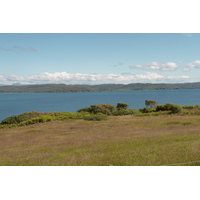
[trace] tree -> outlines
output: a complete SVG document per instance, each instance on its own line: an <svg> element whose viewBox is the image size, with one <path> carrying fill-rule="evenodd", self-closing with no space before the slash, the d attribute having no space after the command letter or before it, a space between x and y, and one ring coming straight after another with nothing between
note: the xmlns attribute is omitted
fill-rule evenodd
<svg viewBox="0 0 200 200"><path fill-rule="evenodd" d="M145 105L150 108L156 108L158 104L156 101L150 100L145 100Z"/></svg>
<svg viewBox="0 0 200 200"><path fill-rule="evenodd" d="M126 103L118 103L116 107L117 109L118 110L123 109L127 109L128 106L130 106Z"/></svg>

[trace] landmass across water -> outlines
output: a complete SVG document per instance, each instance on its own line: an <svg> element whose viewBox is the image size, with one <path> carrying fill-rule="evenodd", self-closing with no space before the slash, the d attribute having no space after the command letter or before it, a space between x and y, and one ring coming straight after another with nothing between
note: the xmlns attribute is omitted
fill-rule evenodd
<svg viewBox="0 0 200 200"><path fill-rule="evenodd" d="M76 85L56 84L47 84L27 85L12 85L0 86L0 93L52 93L73 92L94 92L111 91L115 91L136 90L156 90L183 89L200 89L200 82L195 82L193 83L175 83L171 84L163 83L141 83L121 84L109 84L89 85Z"/></svg>

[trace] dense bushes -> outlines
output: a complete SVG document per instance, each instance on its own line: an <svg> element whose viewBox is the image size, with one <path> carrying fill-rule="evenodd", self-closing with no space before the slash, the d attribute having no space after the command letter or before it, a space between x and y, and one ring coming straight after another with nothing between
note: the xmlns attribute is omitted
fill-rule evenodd
<svg viewBox="0 0 200 200"><path fill-rule="evenodd" d="M9 117L3 120L2 120L1 124L3 125L8 124L17 124L24 121L28 120L32 118L37 117L43 114L39 112L31 111L33 112L28 112L20 114L21 115L13 116Z"/></svg>
<svg viewBox="0 0 200 200"><path fill-rule="evenodd" d="M127 109L129 105L126 103L118 103L116 107L117 110L126 109Z"/></svg>
<svg viewBox="0 0 200 200"><path fill-rule="evenodd" d="M170 113L168 114L173 114L180 113L182 111L182 107L181 106L169 103L162 105L157 105L159 104L155 101L151 100L145 100L145 105L147 106L138 110L142 113L155 113L155 112L157 113L161 111L163 112L164 111Z"/></svg>
<svg viewBox="0 0 200 200"><path fill-rule="evenodd" d="M145 105L150 108L152 109L157 107L158 103L156 101L152 100L145 100Z"/></svg>
<svg viewBox="0 0 200 200"><path fill-rule="evenodd" d="M87 116L88 116L88 113L83 113L85 112L80 113L62 112L56 112L44 113L33 112L29 113L25 113L15 116L10 117L3 120L1 124L1 128L4 127L13 127L10 125L23 126L38 123L42 123L46 122L59 120L74 119L82 119Z"/></svg>
<svg viewBox="0 0 200 200"><path fill-rule="evenodd" d="M92 105L90 106L91 110L91 113L96 114L103 113L101 114L111 115L111 113L115 108L115 106L108 104L100 104L98 105Z"/></svg>
<svg viewBox="0 0 200 200"><path fill-rule="evenodd" d="M183 108L182 115L200 115L200 105L186 105L181 107Z"/></svg>
<svg viewBox="0 0 200 200"><path fill-rule="evenodd" d="M142 113L149 113L156 112L156 110L152 108L145 107L138 110Z"/></svg>
<svg viewBox="0 0 200 200"><path fill-rule="evenodd" d="M110 104L104 104L92 105L89 107L80 109L76 113L66 112L54 112L42 113L33 111L14 116L9 117L3 120L0 125L0 128L6 128L18 126L24 126L37 123L42 123L46 122L59 120L76 119L83 119L87 120L98 121L107 119L107 117L111 115L115 116L130 115L141 116L152 115L169 114L173 114L180 113L182 110L181 116L186 114L191 115L200 115L200 106L196 105L186 106L181 106L173 104L168 103L163 105L156 105L157 101L147 100L145 102L146 107L142 108L138 110L134 109L127 109L128 104L124 103L119 103L115 106ZM154 108L155 104L157 108Z"/></svg>
<svg viewBox="0 0 200 200"><path fill-rule="evenodd" d="M173 104L168 103L164 105L158 105L156 108L157 113L159 111L170 111L171 115L172 114L180 113L182 109L181 106Z"/></svg>
<svg viewBox="0 0 200 200"><path fill-rule="evenodd" d="M111 115L111 113L117 108L113 105L109 104L100 104L96 105L92 105L89 107L83 108L78 110L77 112L88 112L92 114L102 114Z"/></svg>
<svg viewBox="0 0 200 200"><path fill-rule="evenodd" d="M184 109L200 109L200 105L185 105L181 107Z"/></svg>

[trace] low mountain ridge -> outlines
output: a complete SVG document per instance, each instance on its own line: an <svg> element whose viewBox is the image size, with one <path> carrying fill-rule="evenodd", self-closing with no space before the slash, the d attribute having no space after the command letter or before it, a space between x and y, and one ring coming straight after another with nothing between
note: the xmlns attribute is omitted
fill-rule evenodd
<svg viewBox="0 0 200 200"><path fill-rule="evenodd" d="M194 83L177 83L173 84L159 83L141 83L121 84L110 84L90 85L76 85L56 84L48 84L28 85L14 85L0 86L0 93L52 93L73 92L92 92L111 91L115 91L136 90L155 90L176 89L200 89L200 82L196 82Z"/></svg>

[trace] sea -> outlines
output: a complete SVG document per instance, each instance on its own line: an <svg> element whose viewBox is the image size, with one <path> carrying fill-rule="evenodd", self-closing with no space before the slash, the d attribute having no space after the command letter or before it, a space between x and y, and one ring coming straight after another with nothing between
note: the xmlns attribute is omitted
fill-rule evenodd
<svg viewBox="0 0 200 200"><path fill-rule="evenodd" d="M157 101L159 105L170 103L182 105L200 105L200 89L178 89L174 90L137 90L125 91L103 92L88 92L66 93L0 93L0 121L7 117L20 114L26 112L36 111L41 112L75 112L79 109L83 108L88 107L95 104L109 104L116 105L120 102L129 104L128 108L133 109L139 109L145 107L145 100L152 100Z"/></svg>

